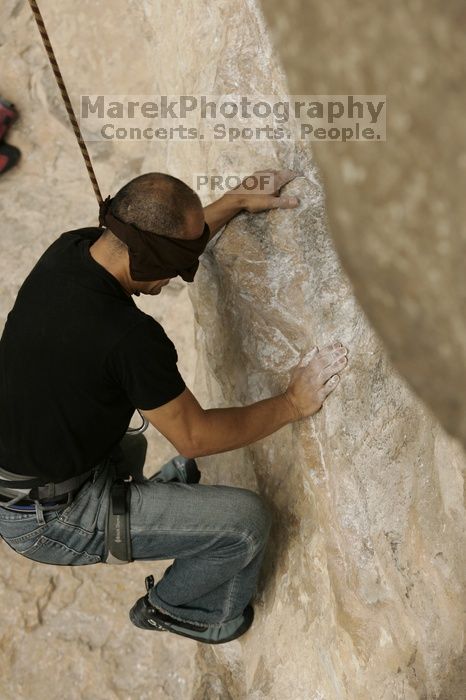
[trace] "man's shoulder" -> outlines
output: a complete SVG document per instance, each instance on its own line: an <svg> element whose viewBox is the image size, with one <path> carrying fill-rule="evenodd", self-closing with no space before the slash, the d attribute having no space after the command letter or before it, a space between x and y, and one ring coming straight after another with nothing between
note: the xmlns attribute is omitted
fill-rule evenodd
<svg viewBox="0 0 466 700"><path fill-rule="evenodd" d="M53 248L63 247L81 240L86 239L92 241L98 240L102 232L102 229L97 227L84 227L86 228L75 229L63 232L47 249L45 252L49 251Z"/></svg>
<svg viewBox="0 0 466 700"><path fill-rule="evenodd" d="M93 242L101 235L102 229L95 227L87 227L63 232L47 247L37 261L37 267L54 259L56 255L65 254L80 244L80 242L86 239Z"/></svg>
<svg viewBox="0 0 466 700"><path fill-rule="evenodd" d="M103 229L98 227L82 227L84 228L75 229L62 233L60 237L67 236L71 236L95 240L102 234Z"/></svg>

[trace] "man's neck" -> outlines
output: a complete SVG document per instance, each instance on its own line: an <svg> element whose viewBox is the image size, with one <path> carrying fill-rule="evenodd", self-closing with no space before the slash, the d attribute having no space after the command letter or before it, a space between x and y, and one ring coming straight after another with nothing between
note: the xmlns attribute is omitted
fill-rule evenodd
<svg viewBox="0 0 466 700"><path fill-rule="evenodd" d="M126 279L124 263L121 257L118 259L108 251L107 245L99 237L89 248L89 252L92 258L108 272L116 278L126 293L130 296L132 295L132 291L129 280Z"/></svg>

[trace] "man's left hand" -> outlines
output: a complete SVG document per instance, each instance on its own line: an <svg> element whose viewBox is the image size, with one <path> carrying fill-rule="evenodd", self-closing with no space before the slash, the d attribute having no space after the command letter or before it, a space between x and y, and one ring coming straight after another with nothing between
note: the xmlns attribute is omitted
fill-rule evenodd
<svg viewBox="0 0 466 700"><path fill-rule="evenodd" d="M284 208L282 209L295 208L299 205L299 200L296 196L290 195L280 195L279 192L282 187L300 175L300 173L285 169L280 170L268 170L256 171L250 176L244 179L241 184L226 194L236 195L241 201L242 209L252 213L257 213L271 209Z"/></svg>
<svg viewBox="0 0 466 700"><path fill-rule="evenodd" d="M291 195L287 196L279 194L281 188L286 184L302 174L286 169L281 170L269 170L257 171L242 181L240 185L228 191L220 198L204 208L205 220L210 229L210 241L219 230L235 216L242 211L247 211L251 213L258 213L271 209L284 208L282 209L296 208L299 204L299 198Z"/></svg>

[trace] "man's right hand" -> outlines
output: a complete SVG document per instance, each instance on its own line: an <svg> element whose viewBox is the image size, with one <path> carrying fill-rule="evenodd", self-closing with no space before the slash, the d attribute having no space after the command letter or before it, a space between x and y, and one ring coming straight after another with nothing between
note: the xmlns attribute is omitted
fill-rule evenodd
<svg viewBox="0 0 466 700"><path fill-rule="evenodd" d="M324 347L320 350L316 347L309 352L292 371L289 386L285 392L285 396L295 409L296 420L313 415L320 409L325 399L336 387L339 381L339 373L347 366L347 350L339 341Z"/></svg>
<svg viewBox="0 0 466 700"><path fill-rule="evenodd" d="M139 408L140 412L168 439L181 455L194 458L232 450L248 445L273 433L288 423L313 414L319 410L326 397L337 385L338 379L332 381L330 377L337 376L346 365L346 349L339 342L319 350L312 350L293 371L290 385L285 392L249 405L224 408L203 409L188 387L177 397L159 407L150 410ZM284 396L287 403L287 411L284 410Z"/></svg>

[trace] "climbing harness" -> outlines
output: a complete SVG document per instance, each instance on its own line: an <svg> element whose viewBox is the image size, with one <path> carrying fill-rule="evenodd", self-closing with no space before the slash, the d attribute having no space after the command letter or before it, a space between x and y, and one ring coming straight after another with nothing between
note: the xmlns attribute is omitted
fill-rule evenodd
<svg viewBox="0 0 466 700"><path fill-rule="evenodd" d="M71 504L73 497L79 489L96 472L97 466L80 475L58 483L50 482L42 485L41 479L11 472L0 466L0 507L17 512L30 512L35 510L37 516L43 520L43 512L62 510ZM133 561L130 532L130 499L131 495L130 484L132 478L126 467L121 472L116 464L110 490L107 516L105 526L105 554L104 563L113 564L123 564ZM132 435L142 432L142 427L127 430L127 434Z"/></svg>
<svg viewBox="0 0 466 700"><path fill-rule="evenodd" d="M131 428L129 426L126 432L128 434L134 435L143 433L147 428L149 424L149 421L137 411L141 417L142 419L142 425L136 428Z"/></svg>
<svg viewBox="0 0 466 700"><path fill-rule="evenodd" d="M105 535L106 555L105 553L104 563L111 564L125 564L133 561L131 544L130 525L130 500L131 496L130 479L116 478L113 482L111 489L111 493L107 516Z"/></svg>
<svg viewBox="0 0 466 700"><path fill-rule="evenodd" d="M62 482L41 484L40 479L12 472L0 467L0 507L17 512L30 512L35 510L38 517L42 517L43 512L62 510L70 504L75 493L95 472L96 468ZM106 554L104 563L115 564L121 564L133 561L131 548L130 527L130 486L131 476L127 479L117 474L111 485L105 533Z"/></svg>
<svg viewBox="0 0 466 700"><path fill-rule="evenodd" d="M43 511L58 510L70 503L73 495L90 476L94 472L94 468L80 475L58 483L51 482L42 484L39 478L19 474L11 472L0 466L0 505L8 509L20 512L37 508L37 502L41 505ZM31 506L23 501L32 501Z"/></svg>

